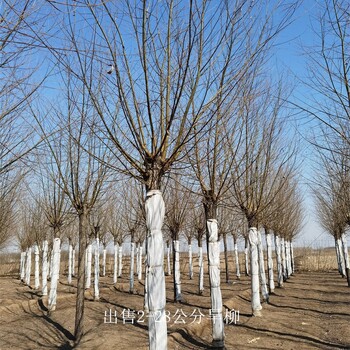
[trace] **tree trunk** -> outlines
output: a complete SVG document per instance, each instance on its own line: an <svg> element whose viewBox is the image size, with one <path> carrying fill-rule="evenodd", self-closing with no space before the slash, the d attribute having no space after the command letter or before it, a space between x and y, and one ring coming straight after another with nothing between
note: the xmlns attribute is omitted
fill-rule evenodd
<svg viewBox="0 0 350 350"><path fill-rule="evenodd" d="M191 242L189 242L188 247L189 263L189 277L192 281L193 277L193 266L192 251L192 247Z"/></svg>
<svg viewBox="0 0 350 350"><path fill-rule="evenodd" d="M285 246L285 242L284 238L281 238L281 259L282 269L283 281L285 282L287 278L286 269L286 261Z"/></svg>
<svg viewBox="0 0 350 350"><path fill-rule="evenodd" d="M43 250L42 255L42 294L43 296L47 296L48 292L47 282L48 272L48 261L47 257L48 253L48 241L46 240L44 240L42 250Z"/></svg>
<svg viewBox="0 0 350 350"><path fill-rule="evenodd" d="M54 237L52 256L53 254L52 264L52 268L50 290L48 301L48 310L53 312L56 308L57 296L57 289L59 277L60 263L60 246L61 242L60 238L56 237L55 239Z"/></svg>
<svg viewBox="0 0 350 350"><path fill-rule="evenodd" d="M114 247L114 261L113 278L113 283L116 287L117 282L117 278L118 274L117 275L118 267L118 244L119 243L115 242Z"/></svg>
<svg viewBox="0 0 350 350"><path fill-rule="evenodd" d="M136 247L136 274L138 277L139 273L139 266L140 268L139 261L140 257L139 254L140 244L141 243L137 242Z"/></svg>
<svg viewBox="0 0 350 350"><path fill-rule="evenodd" d="M245 257L245 275L248 276L249 276L249 256L248 258L249 254L249 240L247 236L245 238L245 247L244 251Z"/></svg>
<svg viewBox="0 0 350 350"><path fill-rule="evenodd" d="M25 273L25 266L26 252L23 252L22 250L20 257L20 276L19 276L21 281L23 282L24 281Z"/></svg>
<svg viewBox="0 0 350 350"><path fill-rule="evenodd" d="M138 272L138 280L141 281L142 281L142 267L143 263L142 265L143 257L143 249L142 244L139 244L139 258L138 265L139 263Z"/></svg>
<svg viewBox="0 0 350 350"><path fill-rule="evenodd" d="M30 286L30 282L31 268L31 255L32 249L30 246L28 249L27 247L26 262L26 268L25 279L25 283L29 286Z"/></svg>
<svg viewBox="0 0 350 350"><path fill-rule="evenodd" d="M336 239L335 238L336 252L338 260L338 269L340 274L344 277L346 276L346 273L345 262L342 247L342 242L340 238Z"/></svg>
<svg viewBox="0 0 350 350"><path fill-rule="evenodd" d="M278 287L283 287L283 272L282 268L281 251L281 247L280 238L279 236L275 234L275 248L277 267L277 275Z"/></svg>
<svg viewBox="0 0 350 350"><path fill-rule="evenodd" d="M88 289L91 287L91 279L92 261L92 245L89 243L86 249L86 268L85 266L86 272L86 279L85 288ZM79 257L78 258L79 260Z"/></svg>
<svg viewBox="0 0 350 350"><path fill-rule="evenodd" d="M69 240L68 262L68 273L67 280L69 285L71 285L72 281L72 268L73 252L73 248L71 243Z"/></svg>
<svg viewBox="0 0 350 350"><path fill-rule="evenodd" d="M75 339L75 344L79 343L84 333L84 312L85 290L86 275L85 264L85 256L87 249L87 233L89 224L88 221L88 212L83 212L79 214L79 236L78 261L77 289L75 321L74 335ZM91 244L90 247L91 250Z"/></svg>
<svg viewBox="0 0 350 350"><path fill-rule="evenodd" d="M75 246L74 245L72 252L72 277L75 277L75 254L76 254L75 250Z"/></svg>
<svg viewBox="0 0 350 350"><path fill-rule="evenodd" d="M100 257L100 248L99 239L97 236L95 239L95 243L94 262L94 299L95 301L99 301L99 283L100 267L99 263Z"/></svg>
<svg viewBox="0 0 350 350"><path fill-rule="evenodd" d="M149 311L148 323L149 333L149 350L167 350L167 325L165 311L166 299L165 278L163 265L164 263L164 253L162 228L165 212L165 207L161 191L153 189L147 192L145 204L146 216L146 222L148 230L147 245L147 304Z"/></svg>
<svg viewBox="0 0 350 350"><path fill-rule="evenodd" d="M291 271L292 275L294 274L295 270L294 254L293 244L294 243L290 242L290 246L291 260Z"/></svg>
<svg viewBox="0 0 350 350"><path fill-rule="evenodd" d="M229 275L228 258L227 240L227 238L226 234L223 234L224 251L225 267L225 271L226 283L229 283Z"/></svg>
<svg viewBox="0 0 350 350"><path fill-rule="evenodd" d="M272 253L272 234L267 231L266 232L266 240L267 250L268 270L269 290L269 292L270 294L274 292L275 287L274 282L273 262Z"/></svg>
<svg viewBox="0 0 350 350"><path fill-rule="evenodd" d="M130 259L130 277L129 292L132 293L134 292L134 262L135 248L135 244L132 240L131 242L131 246Z"/></svg>
<svg viewBox="0 0 350 350"><path fill-rule="evenodd" d="M217 207L216 201L215 203L210 197L204 204L206 220L207 234L207 245L209 273L211 304L212 338L213 338L212 345L219 349L224 349L224 327L222 313L222 297L220 283L220 249L218 239Z"/></svg>
<svg viewBox="0 0 350 350"><path fill-rule="evenodd" d="M38 245L35 245L34 248L34 254L35 260L34 258L35 266L35 281L34 288L35 290L39 289L40 285L40 280L39 257L39 249Z"/></svg>
<svg viewBox="0 0 350 350"><path fill-rule="evenodd" d="M198 243L199 267L199 295L202 295L204 290L204 271L203 256L203 252L202 243L200 240Z"/></svg>
<svg viewBox="0 0 350 350"><path fill-rule="evenodd" d="M105 277L106 273L106 255L107 253L105 245L103 245L103 251L102 266L102 276Z"/></svg>
<svg viewBox="0 0 350 350"><path fill-rule="evenodd" d="M341 236L341 240L343 248L343 252L345 264L345 268L346 272L348 286L350 287L350 267L348 250L347 246L347 242L345 234L343 233Z"/></svg>
<svg viewBox="0 0 350 350"><path fill-rule="evenodd" d="M168 270L167 275L169 275L170 277L171 273L171 266L170 251L170 244L168 239L167 244L167 272Z"/></svg>
<svg viewBox="0 0 350 350"><path fill-rule="evenodd" d="M261 311L262 307L260 302L259 283L259 271L258 236L258 230L254 227L250 227L248 238L249 236L250 254L251 278L251 304L253 316L261 316Z"/></svg>
<svg viewBox="0 0 350 350"><path fill-rule="evenodd" d="M261 291L263 298L264 301L268 302L269 300L269 296L266 278L264 257L261 233L259 229L257 233L258 235L258 249L259 269L260 277Z"/></svg>
<svg viewBox="0 0 350 350"><path fill-rule="evenodd" d="M173 264L174 274L173 278L174 286L174 301L177 302L181 302L182 300L181 289L181 285L180 264L179 245L180 241L176 239L174 240L173 241Z"/></svg>
<svg viewBox="0 0 350 350"><path fill-rule="evenodd" d="M123 260L122 262L123 252L123 248L122 244L119 245L118 258L118 277L121 277L122 276Z"/></svg>
<svg viewBox="0 0 350 350"><path fill-rule="evenodd" d="M239 281L240 279L240 272L239 257L238 250L237 239L234 235L233 239L234 241L234 254L236 269L236 276Z"/></svg>

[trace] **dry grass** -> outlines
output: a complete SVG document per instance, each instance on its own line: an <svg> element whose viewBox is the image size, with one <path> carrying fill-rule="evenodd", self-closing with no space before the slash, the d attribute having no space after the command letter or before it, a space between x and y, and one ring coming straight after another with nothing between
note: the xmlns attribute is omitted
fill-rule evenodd
<svg viewBox="0 0 350 350"><path fill-rule="evenodd" d="M307 248L299 248L295 250L295 262L297 270L302 271L328 271L333 270L338 268L336 255L335 253L335 249L329 248L321 248L317 249Z"/></svg>

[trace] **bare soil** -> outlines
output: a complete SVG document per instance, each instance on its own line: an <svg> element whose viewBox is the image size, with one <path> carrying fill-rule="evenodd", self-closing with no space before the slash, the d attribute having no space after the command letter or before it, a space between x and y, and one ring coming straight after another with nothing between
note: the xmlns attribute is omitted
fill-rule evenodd
<svg viewBox="0 0 350 350"><path fill-rule="evenodd" d="M283 288L276 288L268 304L263 304L262 317L252 317L250 305L250 278L245 276L228 283L222 282L222 292L225 310L240 310L239 322L225 325L226 349L282 349L286 350L299 349L350 349L350 288L335 270L323 272L298 272L285 283ZM61 277L56 311L48 314L45 301L40 297L40 293L23 284L14 276L0 277L0 349L72 349L75 311L75 287L67 285L65 276ZM85 326L85 334L77 349L148 349L147 317L142 315L143 305L143 284L135 281L135 292L130 295L128 279L126 275L119 279L117 289L112 285L112 275L101 278L100 302L93 301L92 290L86 291ZM168 349L211 349L211 337L210 302L208 280L205 280L205 291L203 295L198 296L198 274L191 281L185 272L182 277L182 288L184 301L180 303L173 303L172 276L167 276L168 344ZM225 274L222 269L222 280Z"/></svg>

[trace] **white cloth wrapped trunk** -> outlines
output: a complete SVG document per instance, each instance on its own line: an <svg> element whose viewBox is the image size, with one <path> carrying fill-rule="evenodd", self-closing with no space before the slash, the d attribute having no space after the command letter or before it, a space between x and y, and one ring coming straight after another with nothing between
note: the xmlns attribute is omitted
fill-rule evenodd
<svg viewBox="0 0 350 350"><path fill-rule="evenodd" d="M115 244L114 247L114 261L113 278L113 283L114 285L117 283L117 279L118 273L117 275L118 269L118 248L119 248L118 244Z"/></svg>
<svg viewBox="0 0 350 350"><path fill-rule="evenodd" d="M27 247L26 262L26 269L25 278L25 282L29 287L30 283L31 267L31 255L32 249L30 246L28 249Z"/></svg>
<svg viewBox="0 0 350 350"><path fill-rule="evenodd" d="M46 240L44 240L42 246L42 292L43 296L46 296L48 293L47 281L48 273L48 241Z"/></svg>
<svg viewBox="0 0 350 350"><path fill-rule="evenodd" d="M267 301L269 300L269 295L267 285L265 270L264 257L263 252L263 248L261 234L260 230L259 229L257 233L258 235L258 251L259 267L260 279L261 289L262 295L264 300Z"/></svg>
<svg viewBox="0 0 350 350"><path fill-rule="evenodd" d="M161 192L158 190L152 190L147 192L145 205L146 217L146 224L148 229L147 246L147 304L149 311L148 323L149 329L149 350L167 350L167 325L165 312L166 298L165 280L163 264L164 264L164 254L162 228L165 212L165 207Z"/></svg>
<svg viewBox="0 0 350 350"><path fill-rule="evenodd" d="M286 264L285 262L286 267L286 271L285 275L287 279L288 279L291 273L290 253L290 245L288 240L285 240L285 244L286 258Z"/></svg>
<svg viewBox="0 0 350 350"><path fill-rule="evenodd" d="M189 263L189 278L192 279L193 279L193 267L192 250L192 246L190 243L188 246Z"/></svg>
<svg viewBox="0 0 350 350"><path fill-rule="evenodd" d="M103 251L102 267L102 276L105 277L106 273L106 256L107 252L105 247L104 246Z"/></svg>
<svg viewBox="0 0 350 350"><path fill-rule="evenodd" d="M285 246L285 242L284 238L281 238L281 257L282 269L283 281L286 281L286 261Z"/></svg>
<svg viewBox="0 0 350 350"><path fill-rule="evenodd" d="M271 294L273 292L275 288L274 279L273 265L272 250L272 234L270 233L266 233L266 240L267 250L268 270L269 290Z"/></svg>
<svg viewBox="0 0 350 350"><path fill-rule="evenodd" d="M50 280L52 279L52 275L53 261L53 249L51 249L50 260L49 268L49 272Z"/></svg>
<svg viewBox="0 0 350 350"><path fill-rule="evenodd" d="M224 346L224 327L222 313L222 297L220 285L220 249L218 239L218 224L216 219L207 219L208 239L208 255L209 277L210 285L211 307L211 318L212 328L213 346L220 348Z"/></svg>
<svg viewBox="0 0 350 350"><path fill-rule="evenodd" d="M290 242L290 246L291 260L291 269L293 275L295 271L295 267L294 254L293 244L294 243Z"/></svg>
<svg viewBox="0 0 350 350"><path fill-rule="evenodd" d="M338 258L339 270L339 272L343 275L341 276L346 276L345 263L343 251L342 246L342 242L340 238L336 239L336 249Z"/></svg>
<svg viewBox="0 0 350 350"><path fill-rule="evenodd" d="M258 247L258 231L255 227L251 227L248 234L250 246L250 256L251 278L251 302L252 312L254 316L262 316L260 311L262 308L260 301L259 282L259 270Z"/></svg>
<svg viewBox="0 0 350 350"><path fill-rule="evenodd" d="M75 247L73 247L72 254L72 266L71 264L72 268L72 275L74 278L75 274L75 256L76 252L75 251Z"/></svg>
<svg viewBox="0 0 350 350"><path fill-rule="evenodd" d="M39 249L38 245L35 245L34 248L34 259L35 265L34 263L35 273L35 279L34 288L35 290L39 289L40 285L40 277L39 260Z"/></svg>
<svg viewBox="0 0 350 350"><path fill-rule="evenodd" d="M60 245L61 243L60 238L54 238L53 244L52 257L53 255L52 262L52 268L50 290L48 301L48 308L51 312L52 311L56 309L57 293L57 289L59 277L60 261Z"/></svg>
<svg viewBox="0 0 350 350"><path fill-rule="evenodd" d="M129 292L133 292L134 290L134 263L135 247L135 243L133 242L131 242L131 246L130 261L130 279Z"/></svg>
<svg viewBox="0 0 350 350"><path fill-rule="evenodd" d="M95 244L94 261L94 300L97 301L99 300L99 277L100 271L99 273L100 268L99 264L100 254L100 248L99 239L98 236L95 240Z"/></svg>
<svg viewBox="0 0 350 350"><path fill-rule="evenodd" d="M139 251L140 245L139 241L136 245L136 274L138 277L139 273L139 257L140 259L139 255Z"/></svg>
<svg viewBox="0 0 350 350"><path fill-rule="evenodd" d="M118 277L121 277L122 275L122 271L123 263L122 259L123 255L123 248L122 244L119 245L118 256Z"/></svg>
<svg viewBox="0 0 350 350"><path fill-rule="evenodd" d="M142 279L142 267L143 263L142 265L143 257L143 248L141 244L139 247L139 258L138 265L139 263L138 272L138 280L141 281Z"/></svg>
<svg viewBox="0 0 350 350"><path fill-rule="evenodd" d="M92 260L92 245L90 244L89 243L86 249L86 279L85 288L88 289L91 287L91 278Z"/></svg>
<svg viewBox="0 0 350 350"><path fill-rule="evenodd" d="M281 252L281 248L280 237L277 235L275 235L275 251L276 255L277 271L277 278L278 286L281 287L283 286L283 276L282 265Z"/></svg>
<svg viewBox="0 0 350 350"><path fill-rule="evenodd" d="M234 242L234 254L236 269L236 275L237 279L240 279L240 271L239 260L238 247L237 242Z"/></svg>
<svg viewBox="0 0 350 350"><path fill-rule="evenodd" d="M244 251L245 261L245 271L246 275L249 275L249 246L245 247Z"/></svg>
<svg viewBox="0 0 350 350"><path fill-rule="evenodd" d="M202 294L204 290L204 272L203 255L203 248L201 247L198 248L199 266L199 294Z"/></svg>
<svg viewBox="0 0 350 350"><path fill-rule="evenodd" d="M71 244L69 244L68 257L68 274L67 278L68 284L71 284L72 282L72 268L73 252L73 248Z"/></svg>
<svg viewBox="0 0 350 350"><path fill-rule="evenodd" d="M349 257L348 251L347 242L345 234L342 234L341 237L342 246L343 250L343 254L345 263L345 268L348 269L350 268Z"/></svg>
<svg viewBox="0 0 350 350"><path fill-rule="evenodd" d="M181 289L181 285L180 266L180 258L179 251L180 243L177 239L173 241L174 253L174 277L175 299L176 301L180 301L182 300Z"/></svg>
<svg viewBox="0 0 350 350"><path fill-rule="evenodd" d="M170 253L170 246L168 246L167 249L167 265L168 275L171 275L171 268Z"/></svg>
<svg viewBox="0 0 350 350"><path fill-rule="evenodd" d="M26 252L24 251L22 251L20 255L20 280L23 281L24 281L25 273L25 266Z"/></svg>

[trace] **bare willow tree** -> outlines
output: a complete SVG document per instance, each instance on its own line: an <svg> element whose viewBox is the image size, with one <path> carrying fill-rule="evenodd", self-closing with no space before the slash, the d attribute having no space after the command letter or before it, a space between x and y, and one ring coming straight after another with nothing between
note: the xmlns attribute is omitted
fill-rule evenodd
<svg viewBox="0 0 350 350"><path fill-rule="evenodd" d="M151 349L166 349L165 284L163 268L163 240L161 229L164 216L164 205L160 189L163 176L181 156L185 145L192 137L195 128L198 133L221 103L227 98L235 83L270 39L283 28L289 15L293 12L295 6L283 5L284 10L277 25L273 24L271 13L279 6L279 2L233 1L214 2L203 0L195 0L186 2L173 0L168 2L126 0L115 2L93 1L82 0L78 6L69 6L65 9L62 32L67 35L79 66L72 70L73 74L81 80L89 92L91 101L101 121L101 129L105 134L102 138L111 140L116 161L115 168L140 180L145 186L147 193L145 202L149 234L147 240L147 266L152 270L152 274L147 274L149 315L149 337ZM62 62L67 61L57 48L57 41L45 43ZM104 86L102 99L98 86L99 82ZM155 322L156 313L162 316ZM246 57L242 59L242 52L246 52Z"/></svg>

